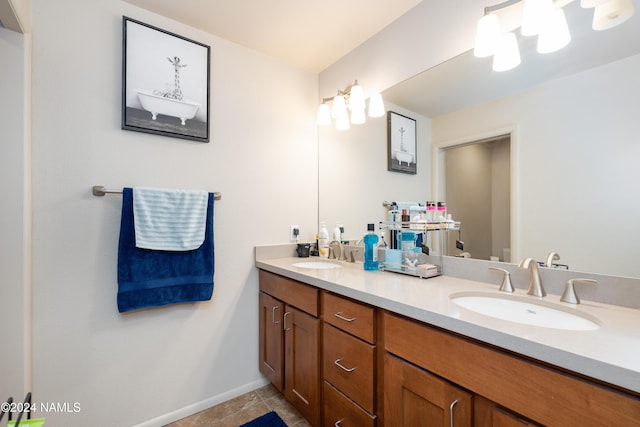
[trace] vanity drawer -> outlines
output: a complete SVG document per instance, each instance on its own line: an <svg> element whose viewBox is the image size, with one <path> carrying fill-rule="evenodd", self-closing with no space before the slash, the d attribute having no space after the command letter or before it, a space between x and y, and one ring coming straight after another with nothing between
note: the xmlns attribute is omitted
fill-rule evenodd
<svg viewBox="0 0 640 427"><path fill-rule="evenodd" d="M324 426L329 427L342 426L346 427L350 426L361 427L374 427L376 424L376 417L369 414L350 400L330 384L324 381L324 392L323 396L324 400Z"/></svg>
<svg viewBox="0 0 640 427"><path fill-rule="evenodd" d="M324 322L323 329L324 336L323 363L324 378L350 398L370 413L374 412L374 353L375 346L366 343Z"/></svg>
<svg viewBox="0 0 640 427"><path fill-rule="evenodd" d="M323 292L322 311L324 322L329 323L341 329L366 341L371 344L375 344L375 333L374 326L375 310L373 307L331 294L327 292Z"/></svg>
<svg viewBox="0 0 640 427"><path fill-rule="evenodd" d="M259 286L260 290L270 295L315 317L318 317L318 312L319 290L316 288L291 279L262 270L259 270Z"/></svg>

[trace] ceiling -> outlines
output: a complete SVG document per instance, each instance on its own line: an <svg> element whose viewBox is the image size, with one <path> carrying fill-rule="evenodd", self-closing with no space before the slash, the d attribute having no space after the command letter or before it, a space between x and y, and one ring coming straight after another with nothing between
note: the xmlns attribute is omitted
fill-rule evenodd
<svg viewBox="0 0 640 427"><path fill-rule="evenodd" d="M422 1L418 0L275 0L124 0L131 4L173 19L193 27L276 58L299 68L318 73L331 65Z"/></svg>

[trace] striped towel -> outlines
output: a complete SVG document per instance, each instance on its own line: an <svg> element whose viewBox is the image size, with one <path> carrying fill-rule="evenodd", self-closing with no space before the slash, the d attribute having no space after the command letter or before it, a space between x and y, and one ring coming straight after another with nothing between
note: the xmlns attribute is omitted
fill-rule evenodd
<svg viewBox="0 0 640 427"><path fill-rule="evenodd" d="M196 190L177 190L139 187L133 189L133 208L136 248L169 251L187 251L199 248L203 244L205 238L208 192Z"/></svg>

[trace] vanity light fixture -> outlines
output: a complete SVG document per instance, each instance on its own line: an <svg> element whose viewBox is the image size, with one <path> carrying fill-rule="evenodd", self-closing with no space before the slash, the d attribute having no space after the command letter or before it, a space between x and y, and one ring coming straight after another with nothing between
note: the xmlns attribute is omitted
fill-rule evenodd
<svg viewBox="0 0 640 427"><path fill-rule="evenodd" d="M593 30L605 30L616 26L622 23L631 17L634 13L634 8L632 0L610 0L606 1L601 1L594 6L594 15L592 25Z"/></svg>
<svg viewBox="0 0 640 427"><path fill-rule="evenodd" d="M563 7L575 0L525 0L508 0L502 3L485 7L483 16L477 23L474 53L475 57L484 57L493 56L493 71L505 71L513 68L521 62L516 38L512 31L519 26L522 36L537 36L537 52L542 53L554 52L569 44L571 37ZM594 14L592 26L593 30L604 30L620 24L632 16L634 12L632 0L579 0L582 8L594 8ZM501 22L501 18L505 18L511 22Z"/></svg>
<svg viewBox="0 0 640 427"><path fill-rule="evenodd" d="M333 119L335 119L336 130L346 130L350 128L350 124L360 124L365 123L366 119L365 115L366 103L363 89L356 79L355 83L349 86L344 90L339 90L337 95L328 98L324 98L318 109L317 124L325 126L330 125ZM378 93L370 95L368 115L371 117L382 117L385 113L384 104L381 95ZM333 103L332 108L329 107L329 102ZM349 111L352 113L349 118Z"/></svg>

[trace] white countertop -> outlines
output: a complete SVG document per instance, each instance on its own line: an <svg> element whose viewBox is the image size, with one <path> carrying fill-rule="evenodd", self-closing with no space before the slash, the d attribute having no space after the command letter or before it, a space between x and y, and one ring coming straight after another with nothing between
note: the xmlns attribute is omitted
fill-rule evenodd
<svg viewBox="0 0 640 427"><path fill-rule="evenodd" d="M560 296L548 295L544 298L545 302L572 307L598 319L601 327L595 330L573 331L526 325L497 319L463 309L448 298L454 293L473 291L502 293L498 292L498 285L444 276L425 279L390 272L376 271L364 271L361 263L349 263L337 261L325 261L340 264L340 268L326 269L311 269L296 267L292 264L305 261L319 261L318 258L306 258L287 257L271 259L256 259L256 267L278 274L418 320L457 333L636 392L640 392L640 310L587 301L576 306L560 302ZM515 294L537 300L517 289Z"/></svg>

